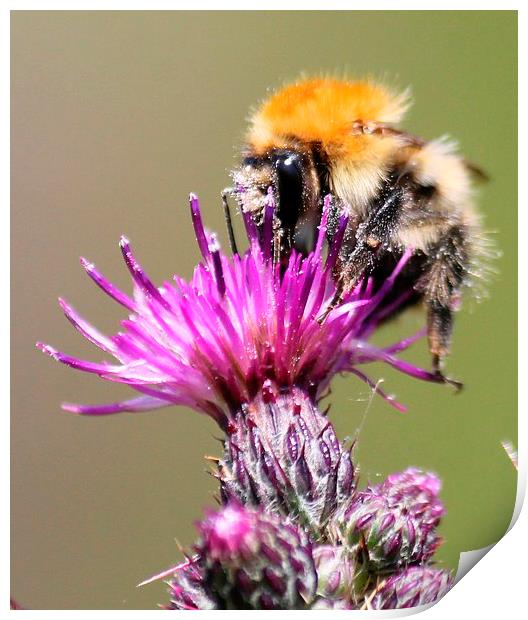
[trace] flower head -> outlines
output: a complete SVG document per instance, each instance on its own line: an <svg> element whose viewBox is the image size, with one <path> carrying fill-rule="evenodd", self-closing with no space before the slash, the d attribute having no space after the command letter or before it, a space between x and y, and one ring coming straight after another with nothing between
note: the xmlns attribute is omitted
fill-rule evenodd
<svg viewBox="0 0 528 620"><path fill-rule="evenodd" d="M434 474L421 472L415 469L409 469L401 473L392 474L380 485L369 487L353 496L349 502L334 519L334 526L343 544L353 556L362 557L370 569L377 570L392 568L429 560L436 550L441 541L435 531L445 510L439 498L440 481Z"/></svg>
<svg viewBox="0 0 528 620"><path fill-rule="evenodd" d="M289 609L304 608L314 600L317 580L311 545L306 534L294 524L276 516L267 514L261 509L249 509L237 503L230 503L217 512L212 512L199 524L200 538L196 548L202 570L205 589L213 594L219 608L238 609Z"/></svg>
<svg viewBox="0 0 528 620"><path fill-rule="evenodd" d="M431 472L425 472L416 468L409 468L401 472L397 472L389 475L378 487L379 492L383 493L390 501L392 505L398 505L403 507L414 517L420 519L420 524L422 528L432 529L438 526L440 519L445 514L445 508L439 497L442 484L438 476Z"/></svg>
<svg viewBox="0 0 528 620"><path fill-rule="evenodd" d="M92 263L81 258L81 264L99 287L129 312L128 318L122 321L123 330L110 338L102 334L63 300L59 302L67 317L80 333L103 351L115 358L116 363L96 363L72 357L40 343L39 347L60 362L111 381L127 384L140 393L139 397L121 402L92 406L65 404L64 409L85 414L107 414L125 411L144 411L175 404L185 405L210 415L225 429L234 412L253 399L268 379L282 389L297 386L316 399L323 395L335 373L349 371L373 387L373 383L359 368L360 364L382 361L412 376L439 382L438 377L397 358L395 354L412 344L421 334L385 348L377 348L366 341L386 312L381 305L410 256L410 252L405 253L391 275L375 293L369 280L363 282L348 293L337 307L330 309L336 288L333 270L339 255L348 217L344 212L333 222L330 197L326 200L314 251L305 257L293 250L286 265L274 258L274 207L271 197L259 230L248 214L243 214L250 246L243 255L226 256L220 251L216 237L204 230L197 198L191 194L191 215L202 258L189 283L178 276L158 287L151 281L133 253L128 240L123 237L120 243L123 257L134 284L134 297L126 295L100 274ZM334 232L325 256L324 244L331 218ZM378 390L399 410L403 407Z"/></svg>
<svg viewBox="0 0 528 620"><path fill-rule="evenodd" d="M375 609L385 609L408 608L433 603L444 596L453 585L453 578L450 572L426 566L412 566L392 575L380 583L370 599L370 608Z"/></svg>
<svg viewBox="0 0 528 620"><path fill-rule="evenodd" d="M282 394L268 381L259 396L234 417L225 440L224 456L218 463L218 477L221 483L221 495L224 502L236 500L246 505L263 505L268 510L280 513L300 523L317 539L324 538L326 525L338 506L350 497L355 487L355 473L350 449L346 449L338 439L329 420L302 390L295 387Z"/></svg>

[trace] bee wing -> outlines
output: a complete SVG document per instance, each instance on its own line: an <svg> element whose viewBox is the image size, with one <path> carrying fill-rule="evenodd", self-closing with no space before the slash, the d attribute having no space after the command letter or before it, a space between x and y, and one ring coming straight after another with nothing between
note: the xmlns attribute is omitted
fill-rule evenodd
<svg viewBox="0 0 528 620"><path fill-rule="evenodd" d="M381 125L376 130L383 134L397 135L409 145L419 148L425 146L426 140L402 130L386 125ZM463 162L466 168L473 176L477 181L486 182L490 180L488 173L479 166L468 160L462 159Z"/></svg>
<svg viewBox="0 0 528 620"><path fill-rule="evenodd" d="M463 162L468 171L472 174L475 179L482 182L487 182L491 179L487 172L477 165L463 158Z"/></svg>

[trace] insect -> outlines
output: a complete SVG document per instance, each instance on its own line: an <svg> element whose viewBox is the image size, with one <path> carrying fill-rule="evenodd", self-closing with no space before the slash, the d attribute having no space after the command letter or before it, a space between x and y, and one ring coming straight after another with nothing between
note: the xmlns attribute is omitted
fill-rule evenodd
<svg viewBox="0 0 528 620"><path fill-rule="evenodd" d="M342 250L335 272L337 291L334 304L366 275L378 286L382 284L406 249L412 249L412 255L399 279L399 286L394 295L410 292L404 306L423 302L426 308L428 341L434 371L440 379L460 387L460 383L443 376L444 361L450 350L454 311L459 301L461 288L471 280L472 266L480 251L481 226L473 197L473 178L486 176L457 153L455 145L444 140L426 141L398 128L409 105L408 93L394 93L383 86L367 81L350 81L322 78L302 80L275 91L252 115L240 166L233 171L234 187L223 191L224 205L229 218L227 195L233 194L242 210L251 214L257 224L261 223L269 186L276 202L281 257L287 257L292 248L304 253L311 252L321 215L323 198L331 193L335 212L348 209L349 221ZM229 235L236 252L234 236Z"/></svg>

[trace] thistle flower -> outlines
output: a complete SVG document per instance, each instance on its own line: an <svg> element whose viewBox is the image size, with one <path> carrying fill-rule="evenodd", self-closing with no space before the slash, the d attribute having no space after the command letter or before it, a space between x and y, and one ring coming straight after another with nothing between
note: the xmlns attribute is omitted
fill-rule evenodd
<svg viewBox="0 0 528 620"><path fill-rule="evenodd" d="M346 293L335 307L336 287L334 272L349 219L346 213L334 214L329 196L325 201L314 251L306 256L293 251L286 257L280 256L274 203L270 196L258 226L248 213L243 214L249 245L245 254L228 257L221 252L215 236L205 232L197 198L191 194L190 206L193 224L202 259L189 282L177 277L157 288L138 263L126 238L120 239L122 254L133 281L133 297L124 293L102 276L91 262L80 260L93 282L128 311L122 330L110 338L100 333L63 300L59 302L68 319L83 336L118 361L96 363L74 358L38 342L42 350L65 365L131 386L140 395L127 401L98 405L63 404L65 410L90 415L146 411L174 404L188 406L213 418L225 433L223 457L216 463L222 507L199 524L200 539L195 548L197 556L146 581L170 576L170 609L236 609L356 608L381 571L397 570L414 562L427 562L440 542L434 531L444 510L438 499L439 481L433 475L411 470L390 476L384 483L357 494L354 467L349 450L337 440L334 429L318 405L336 373L349 372L368 384L399 411L405 408L385 393L359 368L379 360L408 375L441 383L443 379L396 357L424 332L380 349L367 341L384 317L406 301L410 290L394 296L394 285L413 252L409 249L377 290L368 278ZM410 571L399 573L371 594L378 605L418 600ZM427 574L424 598L444 584L440 577Z"/></svg>
<svg viewBox="0 0 528 620"><path fill-rule="evenodd" d="M444 508L437 495L440 489L440 481L434 474L421 472L415 469L409 469L404 472L391 475L380 485L369 487L353 496L349 503L336 516L332 525L337 536L352 556L363 560L371 570L376 571L427 561L433 555L441 541L435 531L444 512Z"/></svg>
<svg viewBox="0 0 528 620"><path fill-rule="evenodd" d="M201 537L196 547L203 572L203 580L206 590L212 593L218 608L229 609L291 609L306 608L314 599L317 581L311 543L304 531L288 521L266 513L261 509L249 509L235 503L230 503L217 512L212 512L198 525Z"/></svg>
<svg viewBox="0 0 528 620"><path fill-rule="evenodd" d="M453 586L453 578L450 572L425 566L413 566L394 574L381 582L369 599L369 607L373 609L387 609L408 608L433 603L444 596Z"/></svg>
<svg viewBox="0 0 528 620"><path fill-rule="evenodd" d="M75 358L41 343L36 346L65 365L131 386L141 396L125 401L95 406L64 404L64 409L82 414L103 415L125 411L139 412L176 404L188 406L212 416L224 430L243 406L253 401L268 379L282 390L295 386L304 391L315 401L325 393L333 376L340 372L350 372L373 387L375 383L359 369L360 365L375 361L382 361L411 376L433 381L441 381L437 376L397 358L396 354L411 345L422 333L385 348L377 348L366 341L384 315L381 304L408 260L410 251L404 255L391 275L375 294L370 281L363 282L347 294L340 305L327 313L335 294L336 286L332 272L339 254L348 218L344 213L332 224L335 230L325 259L323 249L329 223L330 199L326 199L315 250L305 258L293 250L285 267L274 260L274 206L272 201L267 205L260 231L248 214L243 214L250 246L243 256L228 257L221 253L216 238L204 230L197 198L191 194L191 214L202 259L189 282L177 277L157 288L134 256L128 240L124 236L119 243L134 284L134 296L130 297L101 275L92 263L81 258L81 264L95 283L130 313L128 319L122 321L123 330L109 338L85 321L64 299L60 304L66 316L80 333L103 351L116 359L117 363L96 363ZM403 406L378 390L396 408L402 410Z"/></svg>

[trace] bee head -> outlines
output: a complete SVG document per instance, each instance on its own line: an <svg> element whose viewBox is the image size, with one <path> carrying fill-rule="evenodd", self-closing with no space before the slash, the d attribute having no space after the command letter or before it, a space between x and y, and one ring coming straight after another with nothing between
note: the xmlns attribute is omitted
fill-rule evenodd
<svg viewBox="0 0 528 620"><path fill-rule="evenodd" d="M246 154L241 165L233 174L237 199L242 210L252 216L258 227L262 224L263 215L267 200L268 187L272 189L276 207L276 216L280 231L282 248L285 254L293 248L306 254L313 249L316 228L320 214L320 183L312 154L296 148L278 148L269 150L263 154Z"/></svg>

